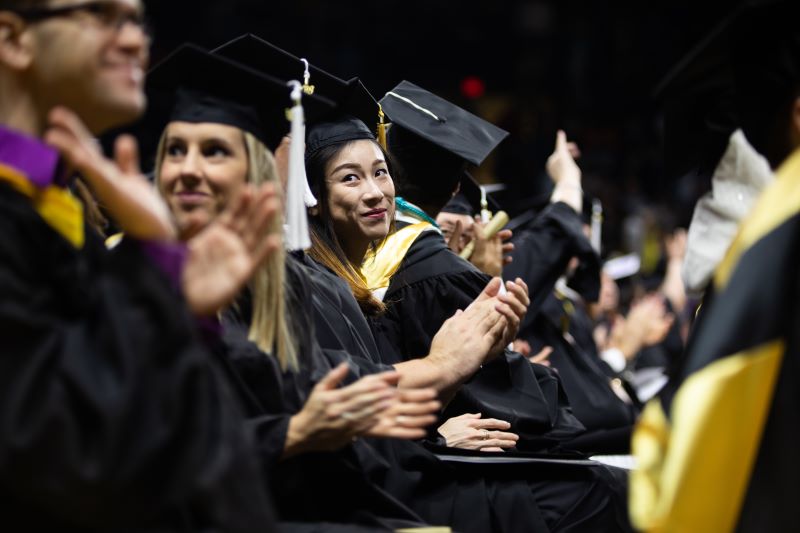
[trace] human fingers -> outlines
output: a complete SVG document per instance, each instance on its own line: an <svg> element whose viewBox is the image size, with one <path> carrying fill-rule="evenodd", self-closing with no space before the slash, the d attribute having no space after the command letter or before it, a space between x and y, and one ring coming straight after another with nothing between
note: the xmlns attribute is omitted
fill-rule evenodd
<svg viewBox="0 0 800 533"><path fill-rule="evenodd" d="M460 220L457 220L453 228L452 233L448 241L448 247L453 251L457 253L461 252L460 242L463 231L463 227Z"/></svg>
<svg viewBox="0 0 800 533"><path fill-rule="evenodd" d="M514 339L513 344L514 351L515 351L527 357L531 354L532 349L529 343L523 339Z"/></svg>
<svg viewBox="0 0 800 533"><path fill-rule="evenodd" d="M506 321L506 326L514 330L518 330L521 318L517 311L508 304L499 300L495 305L494 308ZM511 338L509 342L514 341Z"/></svg>
<svg viewBox="0 0 800 533"><path fill-rule="evenodd" d="M483 447L479 448L479 451L486 452L502 452L506 451L502 448L498 447Z"/></svg>
<svg viewBox="0 0 800 533"><path fill-rule="evenodd" d="M484 288L480 295L475 299L473 303L484 301L492 298L496 297L499 292L502 282L500 278L494 276L487 284Z"/></svg>
<svg viewBox="0 0 800 533"><path fill-rule="evenodd" d="M524 290L526 295L530 295L530 291L528 285L522 278L518 277L514 279L514 283L519 286Z"/></svg>
<svg viewBox="0 0 800 533"><path fill-rule="evenodd" d="M387 371L372 375L376 379L381 380L388 385L393 386L397 385L401 377L399 372L391 370L393 371ZM408 390L405 392L409 392L412 390Z"/></svg>
<svg viewBox="0 0 800 533"><path fill-rule="evenodd" d="M485 447L488 448L494 448L507 449L515 447L517 445L517 441L512 440L496 439L491 439L491 438L481 442L481 446L480 448L482 451Z"/></svg>
<svg viewBox="0 0 800 533"><path fill-rule="evenodd" d="M333 415L337 415L349 421L359 421L376 416L392 407L396 401L392 390L384 390L364 393L354 396L345 401L334 401L329 407L329 413Z"/></svg>
<svg viewBox="0 0 800 533"><path fill-rule="evenodd" d="M120 135L115 141L114 148L114 156L115 162L123 175L134 176L140 176L139 157L139 150L137 141L131 134Z"/></svg>
<svg viewBox="0 0 800 533"><path fill-rule="evenodd" d="M317 384L313 389L326 390L335 390L345 378L349 372L348 364L344 362L328 372Z"/></svg>
<svg viewBox="0 0 800 533"><path fill-rule="evenodd" d="M396 416L400 417L405 416L415 417L416 416L426 416L436 412L441 408L441 403L437 400L411 401L404 399L398 401L392 409Z"/></svg>
<svg viewBox="0 0 800 533"><path fill-rule="evenodd" d="M498 231L496 235L504 242L509 240L513 237L513 233L512 230L508 229L500 229L502 230Z"/></svg>
<svg viewBox="0 0 800 533"><path fill-rule="evenodd" d="M553 348L549 346L545 346L541 351L534 355L529 357L529 359L532 363L541 364L549 366L548 357L553 353Z"/></svg>
<svg viewBox="0 0 800 533"><path fill-rule="evenodd" d="M257 189L254 197L247 212L243 214L246 223L241 228L240 236L244 242L247 249L258 253L260 248L266 244L267 236L278 236L276 220L280 213L280 202L272 187Z"/></svg>
<svg viewBox="0 0 800 533"><path fill-rule="evenodd" d="M344 411L361 409L366 405L378 401L382 401L386 399L395 399L397 395L397 389L378 381L372 381L364 382L365 377L354 383L336 390L334 395L331 397L331 401L340 405Z"/></svg>
<svg viewBox="0 0 800 533"><path fill-rule="evenodd" d="M573 142L567 142L567 150L572 158L576 159L580 158L581 154L581 152L577 144Z"/></svg>
<svg viewBox="0 0 800 533"><path fill-rule="evenodd" d="M527 306L515 295L511 293L507 293L498 296L498 301L510 307L513 313L519 317L523 317L527 311Z"/></svg>
<svg viewBox="0 0 800 533"><path fill-rule="evenodd" d="M502 253L505 254L510 254L515 248L514 244L506 242L502 246Z"/></svg>
<svg viewBox="0 0 800 533"><path fill-rule="evenodd" d="M490 429L503 430L508 429L512 426L509 422L502 420L491 418L483 418L471 421L470 424L473 427L477 429Z"/></svg>
<svg viewBox="0 0 800 533"><path fill-rule="evenodd" d="M525 286L512 281L506 282L507 295L511 295L519 301L526 309L530 304L530 300L526 285Z"/></svg>
<svg viewBox="0 0 800 533"><path fill-rule="evenodd" d="M96 148L97 146L95 138L76 114L67 108L62 106L57 106L52 109L48 115L48 125L61 128L70 132L79 141Z"/></svg>
<svg viewBox="0 0 800 533"><path fill-rule="evenodd" d="M563 152L568 151L567 140L566 133L562 130L559 129L557 132L556 139L555 152Z"/></svg>

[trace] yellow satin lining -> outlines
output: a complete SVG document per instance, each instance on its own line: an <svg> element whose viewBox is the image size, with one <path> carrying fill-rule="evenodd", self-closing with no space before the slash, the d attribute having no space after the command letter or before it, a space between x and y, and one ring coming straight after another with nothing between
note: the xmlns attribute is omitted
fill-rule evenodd
<svg viewBox="0 0 800 533"><path fill-rule="evenodd" d="M361 272L370 290L388 289L392 277L397 271L408 250L421 233L433 227L430 223L423 221L412 225L404 227L386 238L376 251L368 253L361 267Z"/></svg>
<svg viewBox="0 0 800 533"><path fill-rule="evenodd" d="M26 176L15 169L6 165L0 164L0 181L6 182L19 192L29 198L35 210L45 221L49 225L71 243L74 247L79 249L83 247L85 240L83 217L83 206L67 189L53 185L40 189L31 183Z"/></svg>
<svg viewBox="0 0 800 533"><path fill-rule="evenodd" d="M671 428L658 401L651 401L645 409L634 433L632 445L638 468L630 477L630 513L635 527L650 532L732 531L736 525L772 400L774 387L785 349L783 341L778 340L716 361L688 377L676 394L671 409Z"/></svg>

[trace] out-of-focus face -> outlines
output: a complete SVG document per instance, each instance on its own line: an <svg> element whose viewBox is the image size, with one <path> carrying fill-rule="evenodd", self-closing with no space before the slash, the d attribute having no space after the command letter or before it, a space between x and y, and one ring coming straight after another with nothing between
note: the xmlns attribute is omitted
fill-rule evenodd
<svg viewBox="0 0 800 533"><path fill-rule="evenodd" d="M601 272L601 284L598 304L601 311L606 313L615 312L619 305L619 290L615 281L605 272Z"/></svg>
<svg viewBox="0 0 800 533"><path fill-rule="evenodd" d="M247 181L248 165L248 156L243 133L236 127L213 123L171 122L166 129L165 149L157 178L159 189L174 215L180 231L184 234L191 229L204 227L220 214L241 191Z"/></svg>
<svg viewBox="0 0 800 533"><path fill-rule="evenodd" d="M345 250L361 250L365 253L370 243L383 238L388 234L394 215L394 205L395 189L383 154L375 142L368 140L359 140L350 143L341 150L337 156L326 164L325 179L328 192L328 206L334 229Z"/></svg>
<svg viewBox="0 0 800 533"><path fill-rule="evenodd" d="M140 23L143 7L139 0L114 0L91 2L84 0L52 0L42 7L52 9L69 6L86 6L57 16L28 21L24 31L28 34L22 41L31 52L31 61L23 75L28 89L35 97L36 103L42 116L54 106L63 105L76 112L93 133L99 133L110 128L128 123L139 117L145 109L146 100L143 89L144 77L149 55L149 39Z"/></svg>
<svg viewBox="0 0 800 533"><path fill-rule="evenodd" d="M436 217L436 221L440 228L446 242L450 243L456 228L457 223L460 223L461 229L461 233L458 242L454 244L457 246L455 250L458 254L473 238L473 232L474 219L468 215L444 212L440 212Z"/></svg>

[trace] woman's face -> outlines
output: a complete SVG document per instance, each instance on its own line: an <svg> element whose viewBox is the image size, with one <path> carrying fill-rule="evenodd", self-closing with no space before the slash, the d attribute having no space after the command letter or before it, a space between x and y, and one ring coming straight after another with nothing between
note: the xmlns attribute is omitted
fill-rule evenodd
<svg viewBox="0 0 800 533"><path fill-rule="evenodd" d="M388 234L394 215L394 186L383 154L378 146L370 140L358 140L347 145L327 164L325 174L326 184L329 194L328 203L334 229L346 252L356 251L365 253L370 243L383 238Z"/></svg>
<svg viewBox="0 0 800 533"><path fill-rule="evenodd" d="M202 228L221 213L247 182L248 158L243 134L238 128L214 123L200 123L172 122L167 126L165 150L158 178L159 188L175 217L180 231L185 232L191 228Z"/></svg>

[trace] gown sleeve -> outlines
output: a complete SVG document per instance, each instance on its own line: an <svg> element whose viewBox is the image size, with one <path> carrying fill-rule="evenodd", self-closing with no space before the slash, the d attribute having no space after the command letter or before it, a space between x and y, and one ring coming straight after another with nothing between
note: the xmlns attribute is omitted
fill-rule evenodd
<svg viewBox="0 0 800 533"><path fill-rule="evenodd" d="M243 532L247 523L272 523L263 491L247 472L254 458L230 393L197 336L192 319L162 272L146 259L138 242L129 241L110 254L89 234L82 250L76 250L41 220L22 196L0 187L0 334L3 340L0 361L0 489L11 498L4 516L25 515L30 519L104 529L117 524L153 523L176 507L191 513L196 524ZM235 494L257 508L231 502Z"/></svg>
<svg viewBox="0 0 800 533"><path fill-rule="evenodd" d="M521 328L525 329L539 312L546 298L552 291L558 278L565 273L567 265L572 257L577 256L585 261L589 261L596 256L582 230L582 222L577 212L563 202L557 202L546 207L530 226L517 231L512 239L515 246L512 262L504 267L503 276L504 280L512 280L520 276L528 285L531 302ZM599 278L595 284L599 287Z"/></svg>

